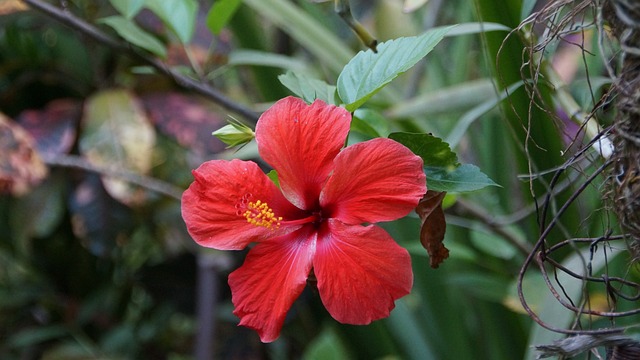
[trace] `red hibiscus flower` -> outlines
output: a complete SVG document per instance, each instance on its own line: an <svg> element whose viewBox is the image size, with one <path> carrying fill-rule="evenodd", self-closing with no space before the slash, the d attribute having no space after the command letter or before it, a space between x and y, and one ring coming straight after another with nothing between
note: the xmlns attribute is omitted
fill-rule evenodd
<svg viewBox="0 0 640 360"><path fill-rule="evenodd" d="M256 330L263 342L272 342L278 337L287 312L295 300L301 293L312 270L317 280L318 291L324 305L333 318L342 323L363 324L388 316L394 305L394 301L410 292L413 278L409 253L397 244L385 230L372 224L397 219L406 215L415 208L426 191L422 160L403 145L389 139L379 138L343 148L349 130L351 117L345 109L327 104L318 100L309 106L300 99L289 97L279 101L261 116L256 126L256 139L261 157L278 172L280 190L252 161L230 160L214 160L206 162L192 172L195 180L182 196L182 215L192 238L202 246L225 250L243 249L251 243L258 243L249 252L243 265L229 276L235 313L241 319L240 324Z"/></svg>

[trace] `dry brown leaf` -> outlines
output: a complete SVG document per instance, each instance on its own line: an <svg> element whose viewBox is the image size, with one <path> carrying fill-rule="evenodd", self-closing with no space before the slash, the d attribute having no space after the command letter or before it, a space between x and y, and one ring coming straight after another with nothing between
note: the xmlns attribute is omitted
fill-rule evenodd
<svg viewBox="0 0 640 360"><path fill-rule="evenodd" d="M419 216L422 222L420 234L420 240L423 246L428 252L430 259L430 266L437 269L441 263L449 256L449 250L444 246L443 242L446 229L446 223L443 209L442 208L442 202L447 192L438 192L429 190L421 200L416 208L416 212Z"/></svg>
<svg viewBox="0 0 640 360"><path fill-rule="evenodd" d="M146 94L142 99L143 104L146 109L149 119L163 133L175 139L181 145L197 154L209 157L214 154L225 150L225 144L211 136L214 131L226 125L225 119L216 107L198 97L186 95L174 92Z"/></svg>
<svg viewBox="0 0 640 360"><path fill-rule="evenodd" d="M33 186L39 183L47 174L47 169L34 147L34 142L32 137L21 127L2 114L0 114L0 194L5 194L7 193L18 196L24 194Z"/></svg>
<svg viewBox="0 0 640 360"><path fill-rule="evenodd" d="M13 13L20 11L24 11L28 9L27 5L22 2L23 1L17 0L4 0L0 1L0 15L5 15Z"/></svg>

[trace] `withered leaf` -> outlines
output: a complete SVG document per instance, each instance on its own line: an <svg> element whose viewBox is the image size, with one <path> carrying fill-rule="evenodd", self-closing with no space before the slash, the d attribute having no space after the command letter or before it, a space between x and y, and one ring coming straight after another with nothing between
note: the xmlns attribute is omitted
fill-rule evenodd
<svg viewBox="0 0 640 360"><path fill-rule="evenodd" d="M23 128L29 132L34 139L38 152L44 156L49 156L69 153L73 146L77 136L77 129L80 119L82 111L82 105L80 101L69 99L57 99L47 104L45 108L41 110L29 109L22 112L16 120Z"/></svg>
<svg viewBox="0 0 640 360"><path fill-rule="evenodd" d="M7 193L18 196L25 194L29 189L42 181L47 174L47 168L41 159L35 147L33 138L20 126L16 124L4 115L0 113L0 194Z"/></svg>
<svg viewBox="0 0 640 360"><path fill-rule="evenodd" d="M416 208L416 212L419 216L421 220L420 240L422 245L428 252L430 259L430 266L435 269L449 256L449 250L445 247L443 243L446 227L444 212L442 208L442 202L447 192L438 192L429 190L421 200Z"/></svg>
<svg viewBox="0 0 640 360"><path fill-rule="evenodd" d="M19 0L5 0L1 2L0 3L0 15L6 15L14 13L19 11L23 11L28 10L28 8L26 4Z"/></svg>

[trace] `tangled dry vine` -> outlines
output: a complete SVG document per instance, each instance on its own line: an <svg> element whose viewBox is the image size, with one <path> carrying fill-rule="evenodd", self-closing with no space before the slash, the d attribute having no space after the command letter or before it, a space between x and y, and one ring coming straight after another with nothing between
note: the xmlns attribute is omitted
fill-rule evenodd
<svg viewBox="0 0 640 360"><path fill-rule="evenodd" d="M525 79L532 107L536 107L560 121L557 104L564 113L580 124L581 130L572 141L570 147L577 147L563 165L553 170L553 176L547 185L548 193L538 210L540 236L522 266L518 279L518 293L524 309L540 326L568 337L553 344L539 346L539 357L571 356L597 348L604 346L610 359L637 358L640 353L640 344L626 336L625 332L640 325L633 315L639 314L640 284L629 279L630 268L637 265L640 254L640 33L640 3L626 0L556 0L549 3L524 21L514 33L524 33L530 45L523 54L522 74ZM594 29L600 46L597 56L603 56L611 80L609 88L600 92L589 85L592 98L592 110L583 112L564 90L564 84L558 82L558 77L543 55L547 48L561 43L579 48L583 56L595 54L584 44ZM579 197L589 186L600 190L605 203L612 204L601 211L617 215L620 225L610 216L611 221L603 224L600 236L579 238L573 237L561 227L561 217L570 206L578 206ZM532 305L523 286L527 275L533 272L540 274L549 292L561 307L574 318L569 328L555 326L552 320L541 318ZM556 206L554 189L563 177L569 177L572 172L576 174L573 193ZM550 82L553 88L556 104L549 104L538 88ZM612 259L620 254L629 254L627 268L610 266ZM615 111L610 124L602 130L603 121L596 121L599 115ZM551 231L561 231L567 235L564 241L549 241ZM594 297L596 293L605 294L606 298L599 307ZM577 135L591 140L581 145ZM566 260L574 256L574 266L568 266ZM605 145L612 144L610 151L603 147L603 139ZM568 288L579 289L573 292Z"/></svg>

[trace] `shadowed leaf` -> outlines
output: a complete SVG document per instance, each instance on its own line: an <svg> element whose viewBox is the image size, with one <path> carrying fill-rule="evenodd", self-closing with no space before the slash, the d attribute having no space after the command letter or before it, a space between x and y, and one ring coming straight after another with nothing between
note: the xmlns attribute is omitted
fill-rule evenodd
<svg viewBox="0 0 640 360"><path fill-rule="evenodd" d="M178 93L158 93L144 96L142 100L151 122L156 125L161 132L175 139L179 144L193 152L203 155L213 154L225 150L225 144L215 138L211 133L226 125L226 121L212 106L196 97L183 95Z"/></svg>
<svg viewBox="0 0 640 360"><path fill-rule="evenodd" d="M62 219L65 212L64 201L65 203L64 191L67 184L65 174L60 172L54 172L40 184L32 189L27 193L16 201L9 216L9 220L13 228L13 234L15 242L19 247L25 251L33 245L32 238L43 238L51 235Z"/></svg>
<svg viewBox="0 0 640 360"><path fill-rule="evenodd" d="M379 137L383 137L387 135L389 131L389 124L386 118L376 111L376 110L364 108L360 108L354 112L350 130L356 131L364 135L366 135L372 138Z"/></svg>
<svg viewBox="0 0 640 360"><path fill-rule="evenodd" d="M82 108L80 102L69 99L61 99L50 102L44 110L26 110L21 113L16 120L22 126L33 136L37 148L40 153L44 155L56 155L69 153L75 141L77 134L77 126L80 119Z"/></svg>
<svg viewBox="0 0 640 360"><path fill-rule="evenodd" d="M404 145L417 155L421 157L424 162L424 166L431 167L456 167L459 165L457 155L450 149L449 145L441 139L430 134L396 133L392 133L388 137Z"/></svg>
<svg viewBox="0 0 640 360"><path fill-rule="evenodd" d="M93 255L103 257L108 257L116 246L116 239L126 231L126 226L131 219L131 214L125 206L115 201L106 193L98 175L89 174L76 188L69 198L69 208L73 233L81 240L81 244Z"/></svg>

